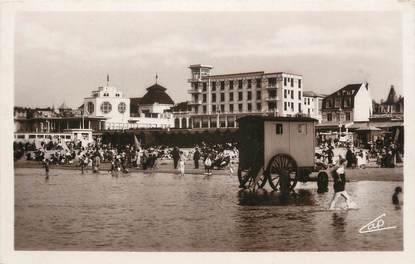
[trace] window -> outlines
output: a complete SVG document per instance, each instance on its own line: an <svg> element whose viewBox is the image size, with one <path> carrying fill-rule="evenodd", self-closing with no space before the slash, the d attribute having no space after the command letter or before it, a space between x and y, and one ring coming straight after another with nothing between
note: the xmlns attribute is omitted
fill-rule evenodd
<svg viewBox="0 0 415 264"><path fill-rule="evenodd" d="M283 125L281 124L276 124L276 134L283 134Z"/></svg>
<svg viewBox="0 0 415 264"><path fill-rule="evenodd" d="M232 92L230 93L229 94L229 101L232 102L233 102L234 98L234 93Z"/></svg>
<svg viewBox="0 0 415 264"><path fill-rule="evenodd" d="M238 100L241 101L243 100L243 93L242 92L238 92Z"/></svg>
<svg viewBox="0 0 415 264"><path fill-rule="evenodd" d="M242 80L238 80L238 88L241 89L242 89L243 84Z"/></svg>
<svg viewBox="0 0 415 264"><path fill-rule="evenodd" d="M207 90L207 84L205 81L203 84L203 89L202 87L203 90L201 91L206 92Z"/></svg>
<svg viewBox="0 0 415 264"><path fill-rule="evenodd" d="M261 91L257 91L256 94L256 98L257 100L261 100Z"/></svg>
<svg viewBox="0 0 415 264"><path fill-rule="evenodd" d="M249 91L247 93L247 100L252 100L252 93L253 92Z"/></svg>
<svg viewBox="0 0 415 264"><path fill-rule="evenodd" d="M295 79L291 78L291 87L294 87L294 80Z"/></svg>
<svg viewBox="0 0 415 264"><path fill-rule="evenodd" d="M222 102L226 101L225 100L225 93L221 93L220 96L221 103Z"/></svg>
<svg viewBox="0 0 415 264"><path fill-rule="evenodd" d="M216 105L212 105L212 112L215 113L216 111Z"/></svg>
<svg viewBox="0 0 415 264"><path fill-rule="evenodd" d="M298 82L298 88L301 88L301 81L303 80L299 79Z"/></svg>
<svg viewBox="0 0 415 264"><path fill-rule="evenodd" d="M301 104L302 103L298 103L298 109L299 113L302 113Z"/></svg>
<svg viewBox="0 0 415 264"><path fill-rule="evenodd" d="M295 103L291 102L291 110L294 111L294 104Z"/></svg>
<svg viewBox="0 0 415 264"><path fill-rule="evenodd" d="M206 113L207 111L207 106L205 105L203 105L203 113Z"/></svg>
<svg viewBox="0 0 415 264"><path fill-rule="evenodd" d="M287 79L288 78L284 77L284 86L287 86Z"/></svg>
<svg viewBox="0 0 415 264"><path fill-rule="evenodd" d="M284 111L287 111L287 102L284 102Z"/></svg>
<svg viewBox="0 0 415 264"><path fill-rule="evenodd" d="M204 94L202 95L203 103L205 103L207 102L207 94Z"/></svg>
<svg viewBox="0 0 415 264"><path fill-rule="evenodd" d="M87 105L87 110L88 114L92 114L94 111L94 103L92 102L88 102Z"/></svg>
<svg viewBox="0 0 415 264"><path fill-rule="evenodd" d="M248 111L251 112L252 111L252 107L251 103L248 103L247 106Z"/></svg>
<svg viewBox="0 0 415 264"><path fill-rule="evenodd" d="M307 132L307 128L306 124L298 124L298 133L301 134L306 134Z"/></svg>
<svg viewBox="0 0 415 264"><path fill-rule="evenodd" d="M220 109L221 113L224 113L225 111L225 105L221 104L223 105L220 105Z"/></svg>
<svg viewBox="0 0 415 264"><path fill-rule="evenodd" d="M307 102L307 99L305 97L304 99L304 103L306 106Z"/></svg>
<svg viewBox="0 0 415 264"><path fill-rule="evenodd" d="M225 83L226 82L222 81L220 83L220 89L223 90L225 89Z"/></svg>
<svg viewBox="0 0 415 264"><path fill-rule="evenodd" d="M287 98L287 91L288 90L284 89L284 98Z"/></svg>
<svg viewBox="0 0 415 264"><path fill-rule="evenodd" d="M344 101L344 107L351 107L351 99L349 98L345 98Z"/></svg>
<svg viewBox="0 0 415 264"><path fill-rule="evenodd" d="M294 92L295 91L291 90L291 99L294 99Z"/></svg>
<svg viewBox="0 0 415 264"><path fill-rule="evenodd" d="M310 98L307 99L308 105L310 105Z"/></svg>
<svg viewBox="0 0 415 264"><path fill-rule="evenodd" d="M275 87L276 85L276 78L268 78L268 86L271 87Z"/></svg>
<svg viewBox="0 0 415 264"><path fill-rule="evenodd" d="M351 117L350 112L346 112L346 121L350 121L351 119Z"/></svg>
<svg viewBox="0 0 415 264"><path fill-rule="evenodd" d="M238 111L241 112L243 111L243 105L242 104L238 104Z"/></svg>
<svg viewBox="0 0 415 264"><path fill-rule="evenodd" d="M262 111L262 108L261 103L257 103L256 105L257 111Z"/></svg>
<svg viewBox="0 0 415 264"><path fill-rule="evenodd" d="M233 90L233 87L234 83L235 82L231 81L229 83L229 89L232 90Z"/></svg>
<svg viewBox="0 0 415 264"><path fill-rule="evenodd" d="M335 98L335 102L334 107L336 108L340 107L340 98Z"/></svg>
<svg viewBox="0 0 415 264"><path fill-rule="evenodd" d="M118 109L119 113L123 114L126 110L126 104L124 102L120 102L118 105Z"/></svg>
<svg viewBox="0 0 415 264"><path fill-rule="evenodd" d="M301 91L298 91L298 99L301 100Z"/></svg>
<svg viewBox="0 0 415 264"><path fill-rule="evenodd" d="M194 107L194 112L197 114L199 110L199 107L197 106Z"/></svg>
<svg viewBox="0 0 415 264"><path fill-rule="evenodd" d="M276 103L274 102L268 102L268 108L269 110L273 110L276 109Z"/></svg>
<svg viewBox="0 0 415 264"><path fill-rule="evenodd" d="M235 105L231 104L229 106L229 111L232 113L234 110L234 106Z"/></svg>
<svg viewBox="0 0 415 264"><path fill-rule="evenodd" d="M261 79L256 79L256 88L261 88Z"/></svg>
<svg viewBox="0 0 415 264"><path fill-rule="evenodd" d="M196 103L199 99L199 97L197 93L195 96L194 94L194 100Z"/></svg>
<svg viewBox="0 0 415 264"><path fill-rule="evenodd" d="M332 121L332 114L331 113L327 113L327 121Z"/></svg>
<svg viewBox="0 0 415 264"><path fill-rule="evenodd" d="M212 82L212 91L216 91L216 82Z"/></svg>
<svg viewBox="0 0 415 264"><path fill-rule="evenodd" d="M196 83L198 82L194 83L194 87L196 91L198 88L198 83Z"/></svg>
<svg viewBox="0 0 415 264"><path fill-rule="evenodd" d="M216 94L212 94L212 102L216 102Z"/></svg>
<svg viewBox="0 0 415 264"><path fill-rule="evenodd" d="M330 100L326 100L325 105L326 108L331 108L331 101Z"/></svg>
<svg viewBox="0 0 415 264"><path fill-rule="evenodd" d="M250 79L247 80L248 84L248 88L251 88L252 86L252 80Z"/></svg>
<svg viewBox="0 0 415 264"><path fill-rule="evenodd" d="M105 103L104 101L101 105L101 111L106 114L111 112L112 108L112 106L110 102L105 101Z"/></svg>

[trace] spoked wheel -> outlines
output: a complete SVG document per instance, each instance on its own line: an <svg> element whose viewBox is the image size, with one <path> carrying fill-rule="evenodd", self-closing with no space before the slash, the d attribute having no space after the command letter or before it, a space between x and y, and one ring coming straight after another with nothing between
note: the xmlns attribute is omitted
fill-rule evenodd
<svg viewBox="0 0 415 264"><path fill-rule="evenodd" d="M297 164L295 160L289 155L285 154L278 154L272 158L269 163L267 168L266 175L267 173L269 183L273 190L292 191L296 185L297 181ZM282 190L287 189L289 190Z"/></svg>
<svg viewBox="0 0 415 264"><path fill-rule="evenodd" d="M267 181L267 178L265 174L263 173L259 176L259 180L258 178L255 186L253 186L256 175L254 176L253 177L250 169L246 170L243 170L238 168L238 177L240 185L239 187L242 188L247 188L252 187L255 189L263 188Z"/></svg>

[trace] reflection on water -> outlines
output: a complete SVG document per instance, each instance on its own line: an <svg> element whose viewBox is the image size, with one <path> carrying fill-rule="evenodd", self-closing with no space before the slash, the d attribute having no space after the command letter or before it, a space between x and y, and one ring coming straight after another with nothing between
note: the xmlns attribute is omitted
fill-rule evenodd
<svg viewBox="0 0 415 264"><path fill-rule="evenodd" d="M310 190L301 190L303 189L296 190L288 196L284 195L281 195L281 193L276 191L269 192L265 191L250 191L245 189L238 191L239 205L243 206L247 205L254 206L252 205L259 206L297 206L301 205L306 206L306 205L313 206L315 202L313 194Z"/></svg>
<svg viewBox="0 0 415 264"><path fill-rule="evenodd" d="M20 250L106 250L129 251L316 251L339 250L402 250L402 210L396 210L391 203L391 196L397 183L391 182L353 182L346 185L347 190L360 209L348 211L328 211L327 207L333 195L332 190L324 194L318 194L316 183L299 184L295 192L284 201L277 192L252 193L239 191L237 178L224 175L213 175L207 178L202 175L192 175L146 174L133 172L118 178L106 173L81 175L78 171L52 170L48 181L44 180L43 169L15 169L15 249ZM382 213L386 213L385 225L398 228L373 233L359 234L359 229ZM338 207L346 206L344 201L339 201Z"/></svg>

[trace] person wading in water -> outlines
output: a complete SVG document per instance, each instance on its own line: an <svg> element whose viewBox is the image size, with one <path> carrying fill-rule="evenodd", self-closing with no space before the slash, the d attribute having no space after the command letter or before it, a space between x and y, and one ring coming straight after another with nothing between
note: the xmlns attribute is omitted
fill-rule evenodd
<svg viewBox="0 0 415 264"><path fill-rule="evenodd" d="M345 198L348 210L349 209L356 207L355 206L347 192L345 190L346 181L345 172L346 159L340 159L338 168L333 170L332 174L334 185L333 185L335 193L334 194L332 200L330 204L329 210L333 210L335 209L335 205L337 201L341 196Z"/></svg>

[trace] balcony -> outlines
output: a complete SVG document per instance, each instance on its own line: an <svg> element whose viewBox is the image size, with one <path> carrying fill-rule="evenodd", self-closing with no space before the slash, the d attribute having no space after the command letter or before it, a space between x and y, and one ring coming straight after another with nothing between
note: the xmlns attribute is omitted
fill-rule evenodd
<svg viewBox="0 0 415 264"><path fill-rule="evenodd" d="M189 102L189 105L198 105L202 104L202 100L201 99L199 100Z"/></svg>
<svg viewBox="0 0 415 264"><path fill-rule="evenodd" d="M269 101L270 102L279 100L279 97L278 96L274 96L272 97L268 97L267 96L266 101Z"/></svg>
<svg viewBox="0 0 415 264"><path fill-rule="evenodd" d="M277 84L268 84L267 87L267 89L277 89Z"/></svg>
<svg viewBox="0 0 415 264"><path fill-rule="evenodd" d="M188 90L188 93L191 94L197 94L202 92L202 89L200 88L196 89L192 89Z"/></svg>
<svg viewBox="0 0 415 264"><path fill-rule="evenodd" d="M191 82L200 82L201 80L201 78L192 78L188 79L189 84Z"/></svg>

